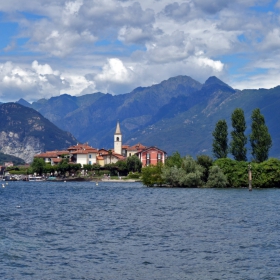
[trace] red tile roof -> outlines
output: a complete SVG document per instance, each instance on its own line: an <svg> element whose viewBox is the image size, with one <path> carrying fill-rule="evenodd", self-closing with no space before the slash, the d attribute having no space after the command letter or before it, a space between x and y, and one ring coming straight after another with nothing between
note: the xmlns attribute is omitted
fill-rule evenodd
<svg viewBox="0 0 280 280"><path fill-rule="evenodd" d="M35 155L35 157L44 158L56 158L60 155L65 154L69 154L69 152L67 151L48 151L44 153L42 153Z"/></svg>
<svg viewBox="0 0 280 280"><path fill-rule="evenodd" d="M67 150L70 151L75 151L86 150L91 152L92 153L97 153L97 149L94 148L90 146L86 143L84 144L78 144L74 146L69 147Z"/></svg>
<svg viewBox="0 0 280 280"><path fill-rule="evenodd" d="M142 150L146 148L148 148L140 143L137 144L132 146L127 149L129 151L137 151Z"/></svg>
<svg viewBox="0 0 280 280"><path fill-rule="evenodd" d="M62 158L54 158L52 160L54 163L58 163L62 161Z"/></svg>
<svg viewBox="0 0 280 280"><path fill-rule="evenodd" d="M166 154L166 152L154 146L150 146L152 147L148 147L138 152L138 153L142 152L140 153L145 152L150 150L154 150L162 152L165 154Z"/></svg>

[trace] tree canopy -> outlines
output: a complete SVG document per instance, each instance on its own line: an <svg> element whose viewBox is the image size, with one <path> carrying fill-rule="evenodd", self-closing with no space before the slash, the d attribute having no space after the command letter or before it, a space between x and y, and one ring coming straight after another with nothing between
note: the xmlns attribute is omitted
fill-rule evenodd
<svg viewBox="0 0 280 280"><path fill-rule="evenodd" d="M247 137L245 136L246 124L244 113L244 111L240 108L238 108L233 111L231 118L232 124L233 129L231 133L232 140L230 143L230 151L232 154L235 160L240 161L246 161L247 159L247 151L246 147L247 141Z"/></svg>
<svg viewBox="0 0 280 280"><path fill-rule="evenodd" d="M264 117L261 113L259 108L253 110L251 118L252 120L252 131L250 135L250 141L252 149L252 156L254 161L258 162L262 162L268 159L269 151L272 146L272 140L267 128Z"/></svg>
<svg viewBox="0 0 280 280"><path fill-rule="evenodd" d="M219 120L216 124L215 129L212 134L213 136L214 137L212 146L213 156L218 159L221 158L226 158L228 153L228 129L227 124L225 120Z"/></svg>

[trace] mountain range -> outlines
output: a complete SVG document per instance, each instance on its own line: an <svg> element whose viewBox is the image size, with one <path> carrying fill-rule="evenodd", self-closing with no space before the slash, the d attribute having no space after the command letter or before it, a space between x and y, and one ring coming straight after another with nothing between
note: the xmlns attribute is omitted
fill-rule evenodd
<svg viewBox="0 0 280 280"><path fill-rule="evenodd" d="M230 133L231 129L231 115L235 108L240 108L244 109L247 126L246 134L250 134L251 114L253 109L260 108L261 112L265 117L268 128L273 140L273 146L269 156L280 157L279 143L280 139L280 132L278 125L280 111L278 107L280 100L280 86L271 89L243 90L237 90L215 77L210 77L202 84L187 76L178 76L149 87L139 87L128 93L119 95L105 94L100 92L76 97L65 94L47 99L41 99L31 104L21 98L18 103L36 110L62 130L71 132L80 142L86 142L97 148L113 148L113 136L117 120L120 121L124 142L131 145L139 142L147 146L155 145L166 151L169 155L176 151L183 155L212 154L212 133L218 120L223 119L227 121Z"/></svg>

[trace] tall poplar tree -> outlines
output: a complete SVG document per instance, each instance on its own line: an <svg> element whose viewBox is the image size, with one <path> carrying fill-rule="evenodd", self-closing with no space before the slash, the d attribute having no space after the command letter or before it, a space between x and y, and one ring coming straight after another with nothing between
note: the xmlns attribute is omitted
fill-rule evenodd
<svg viewBox="0 0 280 280"><path fill-rule="evenodd" d="M245 146L247 143L247 137L245 136L246 124L244 115L244 111L240 108L236 108L232 114L231 118L233 130L231 133L232 140L230 144L230 151L232 154L235 160L240 161L246 161L247 159L247 150Z"/></svg>
<svg viewBox="0 0 280 280"><path fill-rule="evenodd" d="M228 153L228 129L227 124L225 120L219 120L216 124L215 130L214 130L212 134L213 136L214 137L212 146L213 156L218 159L221 158L226 158Z"/></svg>
<svg viewBox="0 0 280 280"><path fill-rule="evenodd" d="M253 110L251 118L252 120L252 131L250 135L250 141L252 149L252 153L253 159L257 162L262 162L268 159L268 157L269 151L272 146L272 140L265 122L264 116L260 113L260 109L258 108Z"/></svg>

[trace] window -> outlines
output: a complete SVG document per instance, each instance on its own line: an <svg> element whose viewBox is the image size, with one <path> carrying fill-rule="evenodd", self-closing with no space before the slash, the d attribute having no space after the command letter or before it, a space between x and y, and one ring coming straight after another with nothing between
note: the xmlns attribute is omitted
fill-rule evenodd
<svg viewBox="0 0 280 280"><path fill-rule="evenodd" d="M89 158L92 158L92 155L90 153Z"/></svg>
<svg viewBox="0 0 280 280"><path fill-rule="evenodd" d="M117 136L116 141L119 141L119 137L118 138Z"/></svg>
<svg viewBox="0 0 280 280"><path fill-rule="evenodd" d="M148 152L146 155L146 166L150 165L150 155Z"/></svg>

